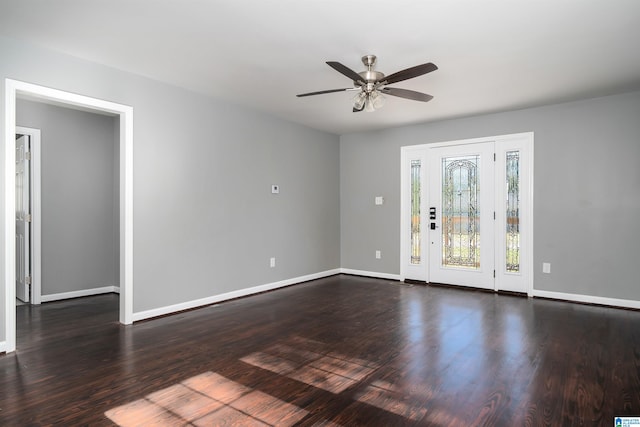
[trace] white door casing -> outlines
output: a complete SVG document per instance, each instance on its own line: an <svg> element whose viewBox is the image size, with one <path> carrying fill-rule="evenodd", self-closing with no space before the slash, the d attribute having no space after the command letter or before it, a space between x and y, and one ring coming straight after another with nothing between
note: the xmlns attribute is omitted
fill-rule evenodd
<svg viewBox="0 0 640 427"><path fill-rule="evenodd" d="M533 158L534 136L532 132L403 147L401 149L401 243L400 280L411 279L447 283L452 281L459 285L478 286L488 289L522 292L531 296L533 292ZM441 181L442 154L448 151L455 155L465 151L474 152L471 146L478 145L476 152L482 151L480 145L489 143L495 156L492 172L487 170L491 182L494 195L491 204L487 218L495 219L490 226L480 227L481 233L492 227L491 236L482 235L483 239L480 243L481 257L486 252L493 256L493 268L486 268L492 274L495 269L495 279L486 277L479 283L461 277L454 280L443 279L440 274L444 271L438 267L442 261L442 229L430 230L430 208L436 207L436 226L442 227L441 208L430 203L438 198ZM430 261L417 264L411 262L417 258L412 251L412 237L415 241L415 229L412 235L411 192L411 161L417 161L428 167L421 167L421 200L419 216L421 243L419 257ZM507 183L507 154L511 159L516 158L518 175ZM517 218L513 217L513 188L517 189ZM513 259L506 260L516 252L518 261L514 269ZM485 260L480 259L480 267L485 271ZM487 239L492 240L491 248L487 248ZM493 160L493 154L483 156ZM487 211L487 207L481 207L481 213ZM515 228L517 232L515 240L512 232ZM432 272L439 269L432 278ZM511 210L507 214L509 202ZM435 179L430 178L434 173ZM438 246L437 250L431 246Z"/></svg>

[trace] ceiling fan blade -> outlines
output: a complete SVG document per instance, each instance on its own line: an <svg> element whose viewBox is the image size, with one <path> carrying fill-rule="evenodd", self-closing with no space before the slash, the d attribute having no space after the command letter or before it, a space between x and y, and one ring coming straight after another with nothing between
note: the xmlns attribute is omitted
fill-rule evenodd
<svg viewBox="0 0 640 427"><path fill-rule="evenodd" d="M380 83L385 84L391 84L417 77L424 74L437 70L438 68L435 64L431 63L427 63L419 65L406 69L402 70L380 79Z"/></svg>
<svg viewBox="0 0 640 427"><path fill-rule="evenodd" d="M317 95L331 93L353 90L353 88L344 88L340 89L335 89L306 93L295 95L298 97L303 97Z"/></svg>
<svg viewBox="0 0 640 427"><path fill-rule="evenodd" d="M434 96L411 90L397 88L385 87L379 90L385 94L422 102L427 102L434 98L432 97Z"/></svg>
<svg viewBox="0 0 640 427"><path fill-rule="evenodd" d="M331 67L342 74L349 78L355 82L359 82L360 84L364 84L363 79L358 73L344 65L338 62L332 61L325 62Z"/></svg>

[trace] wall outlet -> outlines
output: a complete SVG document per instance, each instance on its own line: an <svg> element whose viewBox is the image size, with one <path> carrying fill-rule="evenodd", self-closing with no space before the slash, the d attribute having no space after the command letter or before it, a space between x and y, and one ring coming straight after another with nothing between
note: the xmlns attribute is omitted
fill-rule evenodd
<svg viewBox="0 0 640 427"><path fill-rule="evenodd" d="M273 268L275 267L276 263L276 259L275 257L271 257L270 260L270 267Z"/></svg>
<svg viewBox="0 0 640 427"><path fill-rule="evenodd" d="M375 205L383 205L384 201L384 197L380 196L376 196L374 201L375 203Z"/></svg>
<svg viewBox="0 0 640 427"><path fill-rule="evenodd" d="M381 259L381 252L380 250L376 250L375 253L375 258L377 259Z"/></svg>
<svg viewBox="0 0 640 427"><path fill-rule="evenodd" d="M549 263L543 263L543 273L550 274L551 264Z"/></svg>

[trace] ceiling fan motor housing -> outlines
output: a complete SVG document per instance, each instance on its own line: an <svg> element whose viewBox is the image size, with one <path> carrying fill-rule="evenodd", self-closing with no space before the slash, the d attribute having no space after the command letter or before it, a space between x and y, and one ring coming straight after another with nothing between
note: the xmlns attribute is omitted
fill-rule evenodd
<svg viewBox="0 0 640 427"><path fill-rule="evenodd" d="M366 55L361 58L363 63L367 68L367 70L362 72L358 73L363 79L366 84L363 88L368 94L376 89L375 83L379 81L384 77L384 73L372 70L376 62L376 55ZM358 84L354 80L354 84Z"/></svg>

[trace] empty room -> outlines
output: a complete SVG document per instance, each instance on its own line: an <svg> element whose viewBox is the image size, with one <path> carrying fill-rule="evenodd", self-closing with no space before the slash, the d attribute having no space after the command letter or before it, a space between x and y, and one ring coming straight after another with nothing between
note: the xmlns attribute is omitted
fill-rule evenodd
<svg viewBox="0 0 640 427"><path fill-rule="evenodd" d="M2 213L0 320L0 425L121 426L623 426L640 424L640 282L636 270L640 232L640 2L633 0L512 1L508 0L293 1L0 0L0 105Z"/></svg>

